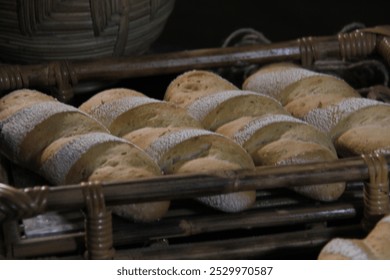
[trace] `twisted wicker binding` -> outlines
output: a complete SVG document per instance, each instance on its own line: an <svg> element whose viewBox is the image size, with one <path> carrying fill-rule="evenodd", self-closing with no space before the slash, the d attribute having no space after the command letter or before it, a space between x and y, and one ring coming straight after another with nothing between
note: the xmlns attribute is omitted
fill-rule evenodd
<svg viewBox="0 0 390 280"><path fill-rule="evenodd" d="M359 30L349 33L342 33L338 35L338 38L340 46L340 55L343 60L348 60L360 57L364 57L372 53L375 49L377 36L373 33L368 33Z"/></svg>
<svg viewBox="0 0 390 280"><path fill-rule="evenodd" d="M44 186L23 189L23 190L12 187L4 184L0 184L0 222L6 218L14 219L25 218L31 217L43 212L46 208L47 202L48 187Z"/></svg>
<svg viewBox="0 0 390 280"><path fill-rule="evenodd" d="M371 230L379 220L385 216L385 215L390 213L389 189L389 185L388 170L387 163L385 159L382 154L376 153L367 155L363 155L363 159L364 159L368 167L370 178L369 183L366 183L364 189L364 204L363 225L366 230Z"/></svg>
<svg viewBox="0 0 390 280"><path fill-rule="evenodd" d="M113 245L111 213L106 209L102 187L98 182L89 182L85 183L82 183L82 188L86 206L87 216L85 221L86 225L86 245L87 249L86 256L89 259L112 259L114 255Z"/></svg>

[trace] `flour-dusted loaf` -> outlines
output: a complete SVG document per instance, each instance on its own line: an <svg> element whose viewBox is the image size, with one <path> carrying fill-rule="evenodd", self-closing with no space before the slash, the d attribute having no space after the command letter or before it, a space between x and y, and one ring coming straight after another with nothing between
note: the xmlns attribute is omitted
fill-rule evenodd
<svg viewBox="0 0 390 280"><path fill-rule="evenodd" d="M350 114L346 117L339 121L337 125L332 129L331 134L333 140L336 148L341 155L346 156L354 156L366 153L377 151L384 153L390 153L390 140L389 136L390 126L390 104L382 104L380 105L372 106L363 108Z"/></svg>
<svg viewBox="0 0 390 280"><path fill-rule="evenodd" d="M303 119L307 122L311 124L321 130L327 133L331 133L334 127L339 123L341 119L345 118L352 113L364 108L377 105L383 104L381 102L364 98L348 98L342 100L335 104L329 106L325 108L317 108L310 111Z"/></svg>
<svg viewBox="0 0 390 280"><path fill-rule="evenodd" d="M269 94L280 100L285 109L294 116L302 119L318 128L322 131L329 134L337 151L340 156L354 156L375 151L388 154L390 150L389 130L390 126L390 106L378 101L370 100L361 97L359 93L344 81L339 78L306 70L295 65L275 64L262 68L244 82L244 89Z"/></svg>
<svg viewBox="0 0 390 280"><path fill-rule="evenodd" d="M361 97L359 93L344 81L338 78L331 76L319 75L304 78L284 88L281 93L281 102L287 111L291 113L294 117L302 118L310 111L317 108L325 108L330 105L335 104L347 98L357 97Z"/></svg>
<svg viewBox="0 0 390 280"><path fill-rule="evenodd" d="M161 174L159 167L142 150L125 140L106 133L88 133L66 138L61 138L51 144L44 152L41 158L41 166L39 173L47 178L46 179L55 184L71 184L83 181L121 181L132 179L151 177L157 176ZM129 204L120 206L116 206L112 208L114 212L127 218L144 221L151 221L159 218L168 211L169 201L162 202L139 204Z"/></svg>
<svg viewBox="0 0 390 280"><path fill-rule="evenodd" d="M170 103L148 97L138 92L134 93L132 90L120 89L107 90L97 94L78 107L83 110L101 122L109 129L111 133L120 137L132 131L146 127L193 127L202 128L201 124L190 116L184 109Z"/></svg>
<svg viewBox="0 0 390 280"><path fill-rule="evenodd" d="M37 158L44 148L56 139L89 132L108 132L108 130L100 123L83 112L71 106L63 104L41 93L35 92L29 92L24 90L20 90L9 95L0 100L4 104L8 104L0 113L4 115L0 122L1 129L0 140L0 148L5 155L14 161L22 165L36 164ZM30 93L29 97L25 102L26 92Z"/></svg>
<svg viewBox="0 0 390 280"><path fill-rule="evenodd" d="M269 95L280 101L282 92L286 87L306 77L310 77L314 76L325 75L319 73L302 68L297 65L290 63L275 63L263 67L256 72L250 76L245 80L243 85L243 89L246 90L257 92Z"/></svg>
<svg viewBox="0 0 390 280"><path fill-rule="evenodd" d="M38 92L21 90L10 94L0 99L1 109L0 113L4 116L0 122L1 126L0 141L1 152L10 159L33 170L41 175L52 184L69 184L92 180L98 180L106 182L127 180L137 178L158 176L162 174L161 170L158 166L144 151L125 140L109 134L107 129L100 122L74 107L61 103L50 97ZM143 221L149 221L161 218L169 208L169 201L151 203L126 205L112 208L115 212L128 218Z"/></svg>
<svg viewBox="0 0 390 280"><path fill-rule="evenodd" d="M188 113L196 119L199 120L206 129L214 131L224 124L231 121L244 116L260 116L268 113L287 114L279 102L269 96L249 91L232 90L230 91L222 91L208 96L204 96L198 99L188 106L187 109Z"/></svg>
<svg viewBox="0 0 390 280"><path fill-rule="evenodd" d="M246 151L250 154L256 165L282 165L329 161L337 159L337 155L334 147L329 137L314 127L300 120L288 115L271 114L258 117L244 117L226 124L216 131L231 138L244 147ZM323 201L330 201L338 199L344 191L345 187L344 183L331 184L299 187L293 187L295 191L312 198Z"/></svg>
<svg viewBox="0 0 390 280"><path fill-rule="evenodd" d="M351 239L335 238L328 242L321 251L318 257L319 260L390 260L390 215L387 215L379 221L372 231L363 239Z"/></svg>
<svg viewBox="0 0 390 280"><path fill-rule="evenodd" d="M26 108L34 104L46 101L46 102L51 101L55 102L57 100L52 97L48 95L43 94L39 91L27 89L19 89L21 90L16 90L1 98L0 101L0 121L1 121L8 117L16 112L21 109Z"/></svg>
<svg viewBox="0 0 390 280"><path fill-rule="evenodd" d="M321 74L306 70L292 64L283 63L264 68L260 73L265 75L269 78L274 84L269 89L274 86L278 87L278 94L269 91L265 92L260 91L256 88L247 88L247 90L223 90L220 84L226 84L222 78L210 73L195 76L196 86L192 87L190 93L178 90L167 100L180 100L181 105L186 108L189 114L201 122L206 129L222 134L230 138L243 147L251 156L256 165L280 165L327 161L337 159L336 151L329 136L303 121L293 117L285 110L280 102L271 96L281 98L280 92L286 87L294 83L303 77L321 77ZM344 183L322 186L309 186L296 188L296 191L315 199L326 201L334 200L340 197L346 187ZM187 80L183 78L192 75L197 71L185 73L179 81L185 84ZM276 75L276 71L282 71L284 76L280 79ZM211 77L217 81L214 86L210 86ZM167 96L172 90L172 83L167 91ZM253 85L251 81L247 79L247 83ZM207 77L203 83L203 75ZM205 88L212 89L206 92Z"/></svg>
<svg viewBox="0 0 390 280"><path fill-rule="evenodd" d="M234 85L225 79L209 71L194 70L186 72L179 76L170 83L165 93L164 100L171 102L185 108L191 104L200 97L207 96L217 93L221 91L238 90L238 88Z"/></svg>
<svg viewBox="0 0 390 280"><path fill-rule="evenodd" d="M143 128L145 129L135 131L125 136L125 138L138 145L144 149L159 165L165 174L192 173L210 172L220 170L249 169L254 168L253 161L243 148L229 139L223 136L203 129L186 128ZM248 208L255 202L255 191L243 192L221 195L203 197L198 200L216 209L227 212L237 212Z"/></svg>
<svg viewBox="0 0 390 280"><path fill-rule="evenodd" d="M101 106L101 105L114 99L118 99L124 97L132 97L136 96L140 97L144 97L144 94L140 92L131 89L125 88L111 88L113 89L108 89L100 92L100 93L94 95L87 100L87 101L80 105L79 109L89 114L90 114L92 110L96 107Z"/></svg>
<svg viewBox="0 0 390 280"><path fill-rule="evenodd" d="M355 111L349 114L338 122L330 132L332 138L336 139L344 133L350 129L362 126L367 126L374 125L386 127L390 124L390 105L388 104L382 103L377 105L365 107Z"/></svg>
<svg viewBox="0 0 390 280"><path fill-rule="evenodd" d="M238 145L224 136L215 134L202 128L202 124L190 116L187 111L174 104L142 96L116 96L107 91L102 93L105 102L98 102L99 94L93 97L94 106L87 105L91 102L87 101L80 108L88 107L91 114L107 126L111 132L137 145L152 157L165 174L174 174L188 172L194 173L208 171L231 169L254 168L253 162L249 155ZM249 208L255 202L255 191L201 198L202 202L217 209L228 212L235 212ZM190 165L193 160L199 162L202 158L205 166ZM192 166L191 170L182 167L181 165ZM214 166L210 163L219 163ZM106 98L110 94L110 99Z"/></svg>

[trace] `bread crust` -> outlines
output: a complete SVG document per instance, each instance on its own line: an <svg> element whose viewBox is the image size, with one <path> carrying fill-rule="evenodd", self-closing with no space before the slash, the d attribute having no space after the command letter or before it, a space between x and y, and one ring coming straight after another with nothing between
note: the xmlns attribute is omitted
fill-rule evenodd
<svg viewBox="0 0 390 280"><path fill-rule="evenodd" d="M165 92L164 100L171 102L180 106L181 107L186 108L196 100L204 96L209 96L213 94L221 91L234 90L238 90L238 88L230 82L215 74L209 71L193 70L184 73L180 75L170 83Z"/></svg>

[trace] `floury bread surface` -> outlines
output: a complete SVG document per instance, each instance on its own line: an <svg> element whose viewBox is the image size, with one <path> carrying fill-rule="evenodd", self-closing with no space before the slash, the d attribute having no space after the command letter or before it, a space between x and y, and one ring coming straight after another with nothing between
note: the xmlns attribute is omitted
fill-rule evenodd
<svg viewBox="0 0 390 280"><path fill-rule="evenodd" d="M374 228L365 239L348 239L336 238L327 243L320 253L318 259L323 260L390 260L390 214L380 220Z"/></svg>
<svg viewBox="0 0 390 280"><path fill-rule="evenodd" d="M232 141L224 136L203 129L183 128L145 128L123 136L127 139L143 148L158 164L162 169L165 174L196 173L211 172L221 170L253 169L254 165L251 158L242 147ZM239 212L252 206L256 198L255 191L248 191L229 194L203 197L199 199L203 203L216 209L226 212Z"/></svg>
<svg viewBox="0 0 390 280"><path fill-rule="evenodd" d="M100 123L83 112L71 106L63 104L48 96L36 91L24 90L18 90L2 98L0 102L2 104L0 114L2 117L0 121L1 130L0 139L0 146L2 153L15 162L21 165L34 168L38 163L39 156L48 145L56 139L91 132L108 132L108 130Z"/></svg>
<svg viewBox="0 0 390 280"><path fill-rule="evenodd" d="M317 127L324 132L329 134L338 153L342 157L354 156L373 152L390 153L390 142L389 138L390 124L390 106L382 102L362 98L359 93L344 81L335 77L306 70L294 65L274 64L260 70L248 78L244 84L244 88L269 94L280 100L285 109L293 115L302 119Z"/></svg>
<svg viewBox="0 0 390 280"><path fill-rule="evenodd" d="M270 95L280 101L286 110L296 117L302 118L310 111L317 108L323 108L336 103L346 98L356 97L360 97L360 94L344 81L334 76L324 74L305 69L293 64L278 63L266 66L250 76L244 83L243 88L249 90Z"/></svg>
<svg viewBox="0 0 390 280"><path fill-rule="evenodd" d="M226 123L245 116L259 116L270 113L281 114L287 114L279 102L272 98L265 95L249 91L231 90L229 91L223 91L213 94L210 96L205 96L198 99L188 106L187 109L188 113L196 119L199 120L206 129L214 131Z"/></svg>
<svg viewBox="0 0 390 280"><path fill-rule="evenodd" d="M265 94L271 96L280 101L283 90L288 86L304 78L322 75L322 74L302 68L297 65L290 63L276 63L265 66L253 74L245 80L243 85L243 89L256 92Z"/></svg>
<svg viewBox="0 0 390 280"><path fill-rule="evenodd" d="M389 138L390 124L390 106L382 102L361 98L348 98L338 103L323 109L315 109L308 113L305 119L322 130L328 133L331 137L339 154L343 156L354 156L366 153L370 153L376 151L383 153L390 153L390 142Z"/></svg>
<svg viewBox="0 0 390 280"><path fill-rule="evenodd" d="M107 129L99 122L85 113L71 106L63 104L48 96L36 91L20 90L12 93L0 99L0 110L2 130L0 136L1 152L10 159L17 163L25 166L40 174L53 184L70 184L90 180L111 181L126 180L143 177L161 176L161 171L157 164L142 150L129 142L125 140L109 134ZM115 212L128 218L143 221L149 221L161 218L168 211L169 201L152 203L126 205L112 208Z"/></svg>
<svg viewBox="0 0 390 280"><path fill-rule="evenodd" d="M284 88L281 94L281 101L286 110L296 117L301 118L307 115L307 113L316 108L324 108L337 103L347 98L360 97L359 93L344 81L338 78L331 76L319 75L304 78Z"/></svg>
<svg viewBox="0 0 390 280"><path fill-rule="evenodd" d="M166 95L170 101L180 103L193 117L201 122L205 128L227 136L242 146L251 156L256 165L278 165L327 161L338 159L333 145L328 136L312 126L290 115L275 98L262 93L246 90L227 90L223 88L229 81L222 82L222 78L204 71L190 71L179 76L180 85L192 84L193 80L192 76L197 73L196 88L194 85L189 92L181 90L182 96L178 95L180 91L176 80L169 86ZM345 188L345 183L338 183L324 186L308 186L294 189L298 192L315 199L329 201L339 198ZM297 77L318 75L289 64L281 64L274 67L278 69L289 68L288 74L290 70L300 71ZM168 96L172 88L177 90L175 96ZM202 77L207 77L203 86ZM214 85L210 86L212 80L216 81ZM212 88L207 93L204 88ZM267 69L272 72L276 69ZM291 83L297 80L290 79ZM185 99L185 102L178 102Z"/></svg>
<svg viewBox="0 0 390 280"><path fill-rule="evenodd" d="M183 109L173 104L159 100L147 97L141 93L128 89L121 88L119 89L113 89L104 91L97 94L85 102L79 108L92 116L101 122L109 129L112 134L121 137L126 134L145 127L192 127L201 128L202 126L198 121L194 119Z"/></svg>
<svg viewBox="0 0 390 280"><path fill-rule="evenodd" d="M288 115L282 115L271 114L263 116L250 118L244 117L228 123L220 128L216 131L231 138L244 147L251 156L254 161L255 165L285 165L329 161L337 159L337 155L333 145L329 137L314 127L300 120ZM345 183L334 183L336 184L318 185L292 188L297 192L317 200L326 201L332 201L337 199L341 196L345 189Z"/></svg>
<svg viewBox="0 0 390 280"><path fill-rule="evenodd" d="M196 100L204 96L209 96L213 94L217 93L221 91L238 90L236 86L219 76L209 71L194 70L186 72L179 76L170 83L167 89L165 94L164 99L165 100L178 105L181 107L186 108Z"/></svg>
<svg viewBox="0 0 390 280"><path fill-rule="evenodd" d="M121 89L121 94L117 96L118 90L99 93L80 107L81 109L87 106L92 115L107 125L111 132L128 140L147 152L160 167L165 174L194 173L229 169L254 168L253 162L247 153L241 147L225 137L215 134L203 129L201 123L194 119L183 109L174 104L142 96L125 96L125 89ZM200 198L200 201L216 209L228 212L237 212L248 208L255 202L255 191ZM202 162L206 165L198 165L192 162ZM92 101L95 105L89 106Z"/></svg>

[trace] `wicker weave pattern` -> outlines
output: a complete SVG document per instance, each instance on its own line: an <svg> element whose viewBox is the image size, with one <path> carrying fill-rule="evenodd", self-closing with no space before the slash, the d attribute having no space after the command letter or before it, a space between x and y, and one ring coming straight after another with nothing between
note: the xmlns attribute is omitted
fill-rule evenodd
<svg viewBox="0 0 390 280"><path fill-rule="evenodd" d="M0 60L7 62L38 62L65 59L87 59L91 58L137 54L144 52L159 35L164 27L166 21L174 6L174 0L42 0L0 0Z"/></svg>

